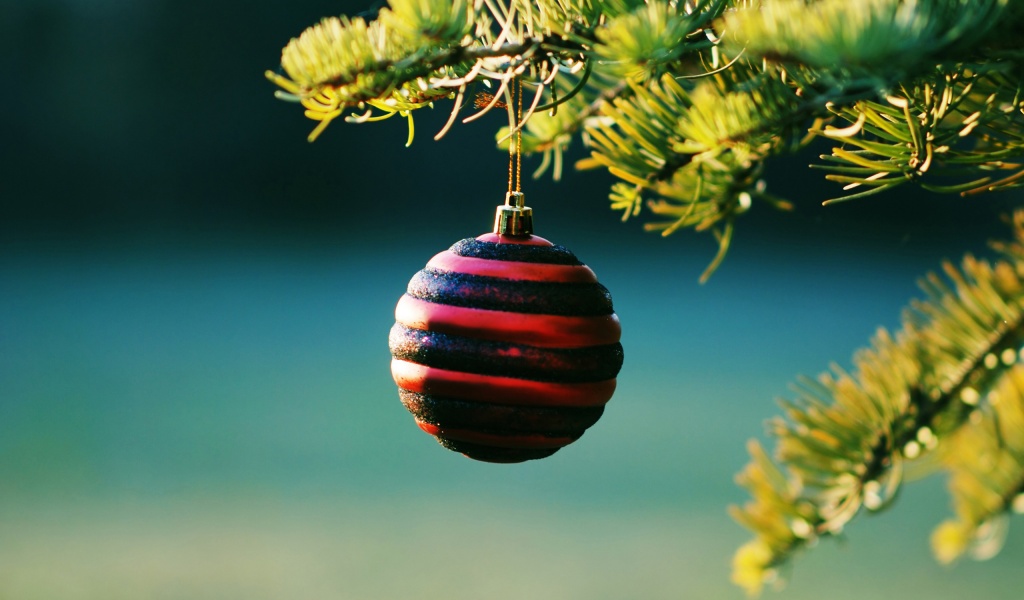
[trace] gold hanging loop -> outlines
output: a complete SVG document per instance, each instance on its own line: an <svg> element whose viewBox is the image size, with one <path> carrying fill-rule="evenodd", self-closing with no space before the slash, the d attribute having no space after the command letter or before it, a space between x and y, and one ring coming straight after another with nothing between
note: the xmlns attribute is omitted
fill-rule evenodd
<svg viewBox="0 0 1024 600"><path fill-rule="evenodd" d="M514 140L509 139L509 184L504 205L497 207L493 232L500 235L524 237L533 234L532 208L525 206L525 195L521 191L522 115L522 82L517 76L513 85L509 87L516 98L514 126L516 131Z"/></svg>

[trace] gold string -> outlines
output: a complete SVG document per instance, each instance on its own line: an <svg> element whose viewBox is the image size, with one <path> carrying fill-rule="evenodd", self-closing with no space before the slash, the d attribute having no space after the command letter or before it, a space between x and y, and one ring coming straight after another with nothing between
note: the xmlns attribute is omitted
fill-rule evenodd
<svg viewBox="0 0 1024 600"><path fill-rule="evenodd" d="M516 146L511 138L509 140L509 162L508 185L508 191L510 194L513 190L514 159L515 149ZM515 91L515 86L510 86L510 90L514 95ZM514 122L512 126L516 126Z"/></svg>
<svg viewBox="0 0 1024 600"><path fill-rule="evenodd" d="M521 192L521 165L522 143L522 114L523 92L521 79L517 78L516 81L518 94L517 107L517 122L516 145L516 192Z"/></svg>
<svg viewBox="0 0 1024 600"><path fill-rule="evenodd" d="M521 126L522 116L522 84L520 79L516 77L513 85L508 87L511 92L517 105L513 126L516 130L514 142L511 138L509 141L509 173L508 190L511 194L514 182L514 192L521 192L521 164L522 142L522 130Z"/></svg>

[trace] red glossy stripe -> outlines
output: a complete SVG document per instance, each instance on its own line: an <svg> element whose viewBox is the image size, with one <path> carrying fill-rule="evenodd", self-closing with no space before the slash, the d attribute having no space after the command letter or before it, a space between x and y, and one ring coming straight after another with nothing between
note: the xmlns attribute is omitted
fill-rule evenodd
<svg viewBox="0 0 1024 600"><path fill-rule="evenodd" d="M438 304L415 298L405 294L400 298L395 311L396 321L407 327L480 339L527 344L540 347L552 347L569 348L618 343L621 335L621 326L615 314L585 317L517 313Z"/></svg>
<svg viewBox="0 0 1024 600"><path fill-rule="evenodd" d="M429 367L393 358L391 365L392 375L397 385L405 390L488 403L496 403L527 406L598 406L606 404L613 394L616 384L616 379L584 383L560 383L540 382L508 377L482 375Z"/></svg>
<svg viewBox="0 0 1024 600"><path fill-rule="evenodd" d="M561 265L487 259L472 257L464 257L447 250L436 255L427 263L427 267L451 272L515 280L570 283L596 283L597 279L592 270L584 265Z"/></svg>
<svg viewBox="0 0 1024 600"><path fill-rule="evenodd" d="M424 431L434 436L446 438L452 440L472 443L494 447L507 448L561 448L573 442L575 438L567 437L552 437L536 434L522 434L508 435L490 434L471 430L442 427L416 420L417 425Z"/></svg>
<svg viewBox="0 0 1024 600"><path fill-rule="evenodd" d="M533 235L526 237L516 237L499 235L494 233L486 233L475 238L477 241L504 244L517 244L539 246L545 246L549 247L555 244L541 237Z"/></svg>

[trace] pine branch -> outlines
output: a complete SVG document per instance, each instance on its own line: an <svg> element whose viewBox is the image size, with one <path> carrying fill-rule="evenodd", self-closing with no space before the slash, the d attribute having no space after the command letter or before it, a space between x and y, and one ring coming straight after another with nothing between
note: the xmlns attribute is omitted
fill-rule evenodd
<svg viewBox="0 0 1024 600"><path fill-rule="evenodd" d="M525 71L544 82L555 80L564 66L587 61L587 72L594 71L594 85L574 103L562 104L562 116L554 121L538 116L525 150L546 152L548 162L561 163L562 153L575 133L583 129L589 139L594 115L603 113L609 102L668 72L694 70L698 55L719 42L711 30L712 23L730 3L723 0L704 0L679 6L676 2L617 0L599 3L550 0L536 3L515 1L506 6L496 1L484 1L472 7L463 2L444 9L440 0L403 0L382 11L374 22L346 18L326 19L290 43L283 51L282 65L289 77L268 73L268 77L305 106L307 116L320 122L309 137L314 140L330 122L349 109L368 106L385 111L381 118L369 112L347 118L360 123L400 114L412 120L412 111L456 94L461 98L467 84L478 78L497 78L504 83ZM687 162L680 153L666 159L656 179L667 180ZM558 89L558 84L547 83L549 91ZM565 102L553 94L551 102Z"/></svg>
<svg viewBox="0 0 1024 600"><path fill-rule="evenodd" d="M612 207L623 211L624 218L639 212L644 192L656 197L646 203L651 212L669 219L646 226L667 235L683 227L715 231L720 250L701 279L707 279L724 257L730 243L735 217L747 211L755 199L769 201L782 209L789 206L766 193L761 175L764 158L800 143L797 122L804 117L800 107L792 105L792 90L783 82L748 65L738 65L690 84L666 75L656 82L631 83L632 94L604 106L601 114L606 118L595 122L586 129L591 141L593 163L600 164L625 182L613 186ZM765 118L786 126L782 131L762 128Z"/></svg>
<svg viewBox="0 0 1024 600"><path fill-rule="evenodd" d="M728 245L735 217L759 200L783 207L789 205L765 191L760 175L765 157L800 149L816 135L842 142L820 165L846 192L833 200L850 200L913 183L935 192L969 194L1019 187L1024 181L1024 93L1024 51L1019 50L1018 33L1024 26L1024 7L1009 0L863 0L767 0L760 2L733 0L475 0L394 0L373 20L332 18L310 28L282 51L283 74L266 75L284 90L280 97L299 101L317 125L309 137L314 140L328 124L349 111L348 122L374 121L399 115L409 119L411 144L414 111L446 99L456 99L445 133L455 121L472 84L481 81L497 82L499 90L467 122L495 107L512 77L527 80L537 97L534 107L553 105L554 111L532 110L526 126L525 151L543 154L540 172L561 173L564 151L580 135L593 154L578 167L603 166L622 180L611 191L612 207L631 217L645 207L665 219L647 227L667 234L684 227L715 231L720 243L718 262Z"/></svg>
<svg viewBox="0 0 1024 600"><path fill-rule="evenodd" d="M732 516L755 532L756 538L736 553L733 580L755 595L795 553L817 539L839 533L863 508L874 513L887 507L901 489L904 466L943 444L990 406L983 401L990 391L1002 383L1018 360L1024 332L1024 212L1015 216L1016 243L998 246L1007 258L993 265L967 256L958 269L945 265L946 280L931 274L921 282L927 298L913 303L904 317L904 328L894 336L880 330L870 347L856 354L852 374L835 367L815 380L801 378L796 387L797 399L782 402L785 417L771 421L769 431L777 440L775 465L755 444L752 461L737 479L754 497L744 508L732 507Z"/></svg>
<svg viewBox="0 0 1024 600"><path fill-rule="evenodd" d="M726 42L729 47L742 43L745 51L776 65L794 79L803 93L825 87L829 111L852 125L844 128L812 129L812 133L845 142L823 158L828 179L845 184L844 191L852 192L825 202L849 200L879 193L912 181L933 192L966 194L1016 187L1024 176L1020 171L996 180L984 173L1020 167L1008 161L1024 152L1021 140L1003 140L998 145L970 132L980 125L997 122L1006 131L1021 131L1020 57L1002 49L1014 43L1024 10L1006 0L944 0L925 3L908 3L897 0L873 0L856 3L833 0L817 1L810 6L793 0L775 0L758 12L729 14L724 21L736 34ZM959 177L954 184L923 179L929 171L938 178ZM853 97L835 94L852 86L863 88Z"/></svg>
<svg viewBox="0 0 1024 600"><path fill-rule="evenodd" d="M916 77L935 64L948 60L965 61L988 57L983 48L1014 41L1017 34L1012 22L1021 17L1021 10L1010 0L932 0L928 2L905 2L901 0L822 0L808 3L801 0L774 0L761 3L759 10L733 12L725 17L725 28L733 32L729 45L740 45L755 56L777 63L803 66L835 73L841 72L892 82Z"/></svg>
<svg viewBox="0 0 1024 600"><path fill-rule="evenodd" d="M1024 157L1024 112L1024 98L1021 93L1023 81L1011 82L998 70L1006 65L995 64L986 66L958 65L887 98L886 104L865 100L835 111L839 117L852 124L848 127L815 132L844 143L822 158L827 163L818 167L830 172L826 179L846 184L844 191L856 190L862 194L872 193L910 182L934 192L969 194L1018 187L1021 165L1012 161ZM1014 170L1013 175L995 180L989 173ZM851 199L856 193L825 202Z"/></svg>
<svg viewBox="0 0 1024 600"><path fill-rule="evenodd" d="M990 393L985 408L975 413L970 422L947 441L943 452L944 462L951 473L949 484L956 517L941 524L932 535L932 546L938 561L951 563L968 551L976 559L988 559L1000 550L1007 530L1007 515L1012 512L1024 514L1024 368L1017 363ZM1004 364L1013 364L1020 360L1018 353L1009 351L999 357Z"/></svg>

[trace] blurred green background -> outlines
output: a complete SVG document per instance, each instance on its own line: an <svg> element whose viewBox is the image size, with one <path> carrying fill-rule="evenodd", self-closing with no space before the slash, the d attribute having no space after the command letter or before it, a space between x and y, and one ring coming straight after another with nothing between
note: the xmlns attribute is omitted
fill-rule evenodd
<svg viewBox="0 0 1024 600"><path fill-rule="evenodd" d="M624 329L625 365L606 415L582 440L544 461L508 466L475 463L443 449L416 428L399 403L389 372L386 339L395 302L412 274L453 241L485 232L504 191L506 158L492 146L502 115L459 127L433 143L448 110L419 111L416 143L404 149L405 123L333 124L314 145L304 140L312 126L297 107L275 100L262 72L276 67L282 45L323 16L365 10L362 1L12 0L0 4L0 170L0 599L392 598L507 599L741 598L728 581L730 553L749 536L725 516L726 505L746 500L731 479L746 461L745 440L755 437L796 374L816 374L834 360L844 365L878 326L894 327L921 274L966 251L987 255L985 241L1006 231L999 218L1019 202L1020 194L963 199L900 193L822 209L819 202L837 191L805 168L812 156L777 160L768 178L771 189L797 203L790 215L757 206L739 224L733 250L720 271L703 287L696 280L715 250L711 237L684 231L664 240L607 211L608 175L569 172L560 183L530 181L525 188L542 236L572 248L612 292ZM927 534L949 511L941 479L911 485L891 512L857 520L844 544L829 541L802 558L781 598L1017 598L1024 537L1012 530L1005 551L991 562L940 568L928 556Z"/></svg>

